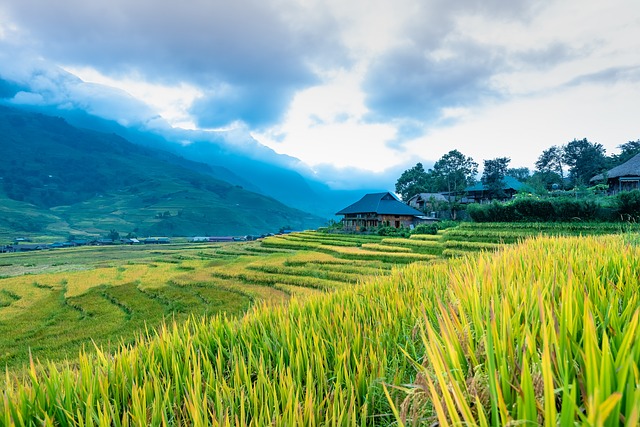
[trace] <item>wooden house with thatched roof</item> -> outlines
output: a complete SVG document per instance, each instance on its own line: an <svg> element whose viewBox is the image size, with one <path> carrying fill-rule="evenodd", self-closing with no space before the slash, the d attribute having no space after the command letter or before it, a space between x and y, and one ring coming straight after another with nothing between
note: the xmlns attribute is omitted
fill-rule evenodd
<svg viewBox="0 0 640 427"><path fill-rule="evenodd" d="M590 181L593 184L604 183L606 176L606 183L609 187L609 193L617 193L623 191L628 191L640 189L640 154L638 154L626 162L613 168L605 173L594 176Z"/></svg>
<svg viewBox="0 0 640 427"><path fill-rule="evenodd" d="M371 228L383 225L397 228L404 227L411 227L425 221L426 218L423 213L405 204L397 199L393 194L387 192L385 193L375 193L367 194L358 201L336 213L336 215L343 215L344 217L342 221L344 229L350 231L362 231Z"/></svg>

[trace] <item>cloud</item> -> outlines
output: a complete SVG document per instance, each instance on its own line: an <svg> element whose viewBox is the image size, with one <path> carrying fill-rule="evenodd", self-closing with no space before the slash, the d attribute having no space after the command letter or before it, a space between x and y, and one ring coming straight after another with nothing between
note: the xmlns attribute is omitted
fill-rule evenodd
<svg viewBox="0 0 640 427"><path fill-rule="evenodd" d="M157 113L177 124L203 128L230 128L254 137L277 152L295 156L314 168L331 163L336 169L322 167L328 179L333 175L349 177L350 167L377 172L394 167L434 160L453 148L474 150L477 157L508 155L519 159L570 138L595 136L618 146L623 129L627 139L637 139L637 119L629 118L638 84L640 11L633 0L519 0L506 2L502 0L264 0L159 2L151 0L78 1L0 0L0 76L24 76L11 80L29 83L13 101L78 106L121 120L130 115L132 121L162 123ZM60 70L94 70L101 78L88 78L92 73L77 74L86 81L107 84L119 90L83 84ZM56 64L39 74L26 57L39 57L42 63ZM589 112L587 106L598 102L606 106L597 116ZM254 150L249 138L238 137L236 142ZM600 116L616 126L599 123Z"/></svg>
<svg viewBox="0 0 640 427"><path fill-rule="evenodd" d="M34 106L68 110L79 109L106 119L115 120L124 125L143 124L151 120L157 120L157 114L143 102L121 90L102 85L87 83L61 68L10 48L0 42L0 78L19 88L10 98L5 98L5 102L20 105Z"/></svg>
<svg viewBox="0 0 640 427"><path fill-rule="evenodd" d="M25 0L18 2L2 2L5 12L31 37L34 46L51 60L72 66L91 66L106 75L124 77L137 72L149 81L163 84L185 82L200 86L207 95L199 104L230 112L226 115L217 113L214 119L197 106L192 111L203 123L242 120L255 124L277 120L295 89L314 83L316 76L310 65L315 60L341 56L341 48L332 37L330 17L318 12L311 21L306 15L306 9L291 2L244 0L229 2L213 2L198 0L183 2L159 2L151 0L128 1L124 0L81 2L73 0L62 0L54 3L35 0ZM232 92L220 94L219 87L231 87Z"/></svg>
<svg viewBox="0 0 640 427"><path fill-rule="evenodd" d="M418 46L411 46L391 52L372 65L365 83L365 90L367 94L367 105L376 114L374 117L412 118L427 122L432 122L439 118L441 111L445 108L461 106L476 102L486 97L492 97L500 95L490 86L490 77L505 63L498 49L484 48L469 42L462 41L451 47L451 56L441 57L424 51Z"/></svg>
<svg viewBox="0 0 640 427"><path fill-rule="evenodd" d="M255 128L261 128L278 121L287 108L297 88L293 84L288 87L284 84L277 88L267 85L260 84L240 86L223 85L216 90L210 90L201 97L195 100L189 110L190 114L196 118L198 126L204 128L215 128L222 127L239 120Z"/></svg>

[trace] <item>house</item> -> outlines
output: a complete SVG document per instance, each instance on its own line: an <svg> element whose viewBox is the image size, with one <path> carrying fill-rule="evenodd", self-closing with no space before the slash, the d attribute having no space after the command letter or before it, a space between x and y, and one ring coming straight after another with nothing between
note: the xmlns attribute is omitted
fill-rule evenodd
<svg viewBox="0 0 640 427"><path fill-rule="evenodd" d="M231 236L211 236L209 237L208 238L208 242L233 242L234 240L235 239Z"/></svg>
<svg viewBox="0 0 640 427"><path fill-rule="evenodd" d="M166 244L170 243L170 239L167 237L149 237L141 241L145 244Z"/></svg>
<svg viewBox="0 0 640 427"><path fill-rule="evenodd" d="M487 186L481 182L480 182L472 186L465 188L465 196L462 203L481 203L493 200L493 198ZM506 196L506 198L501 200L510 200L517 192L526 191L531 191L530 187L511 176L505 176L503 179L503 185L502 189Z"/></svg>
<svg viewBox="0 0 640 427"><path fill-rule="evenodd" d="M120 239L120 243L125 244L131 245L135 245L142 244L142 243L139 239L135 238L122 238L124 239Z"/></svg>
<svg viewBox="0 0 640 427"><path fill-rule="evenodd" d="M17 244L19 245L14 245L12 246L13 250L13 252L27 252L41 250L48 249L48 245L46 244Z"/></svg>
<svg viewBox="0 0 640 427"><path fill-rule="evenodd" d="M336 215L343 215L342 221L344 230L351 231L363 231L369 228L377 227L381 225L391 226L396 228L405 227L411 227L422 222L426 219L422 212L399 201L393 194L387 192L385 193L375 193L367 194L358 201L336 213Z"/></svg>
<svg viewBox="0 0 640 427"><path fill-rule="evenodd" d="M95 240L95 245L101 246L106 245L110 245L114 244L114 243L113 239L106 238L103 238Z"/></svg>
<svg viewBox="0 0 640 427"><path fill-rule="evenodd" d="M604 174L597 175L590 179L590 183L595 184L604 180L606 175L606 184L608 184L610 193L617 193L623 191L628 191L640 189L640 154L638 154L626 162L613 168Z"/></svg>
<svg viewBox="0 0 640 427"><path fill-rule="evenodd" d="M194 243L199 242L208 242L208 237L202 236L197 236L190 238L189 241Z"/></svg>
<svg viewBox="0 0 640 427"><path fill-rule="evenodd" d="M408 205L423 212L436 210L434 204L437 202L448 202L452 197L446 195L442 193L418 193L409 199L407 202Z"/></svg>

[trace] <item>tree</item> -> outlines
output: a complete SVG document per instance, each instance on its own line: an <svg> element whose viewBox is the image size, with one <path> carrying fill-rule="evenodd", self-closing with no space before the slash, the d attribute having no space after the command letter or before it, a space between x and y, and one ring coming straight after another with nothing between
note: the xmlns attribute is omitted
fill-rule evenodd
<svg viewBox="0 0 640 427"><path fill-rule="evenodd" d="M114 229L113 229L109 231L109 233L105 236L109 239L116 241L120 239L120 235L119 232Z"/></svg>
<svg viewBox="0 0 640 427"><path fill-rule="evenodd" d="M422 163L417 163L414 167L404 171L396 182L395 188L395 192L400 195L403 201L406 201L416 194L423 192L427 192L429 189L429 174L424 169Z"/></svg>
<svg viewBox="0 0 640 427"><path fill-rule="evenodd" d="M604 148L601 144L589 142L586 138L581 140L575 139L563 147L563 161L569 167L570 177L575 185L586 185L592 177L606 170L607 166L607 161Z"/></svg>
<svg viewBox="0 0 640 427"><path fill-rule="evenodd" d="M559 183L561 188L564 188L563 155L563 147L553 146L543 152L535 163L536 169L539 174L536 174L541 183L549 190L554 183Z"/></svg>
<svg viewBox="0 0 640 427"><path fill-rule="evenodd" d="M444 155L434 164L434 168L430 171L431 177L434 181L433 187L435 187L436 191L447 192L447 207L450 212L452 220L456 218L457 211L461 206L459 202L461 198L463 191L466 187L475 183L475 176L478 171L478 164L470 157L466 156L457 150L452 150Z"/></svg>
<svg viewBox="0 0 640 427"><path fill-rule="evenodd" d="M506 174L507 175L513 177L522 182L524 182L528 180L531 176L531 174L529 168L525 167L521 167L519 168L511 168L507 169Z"/></svg>
<svg viewBox="0 0 640 427"><path fill-rule="evenodd" d="M457 194L463 191L467 186L472 185L475 181L475 176L478 170L478 164L470 157L466 156L457 150L452 150L440 158L434 165L432 172L432 176L436 183L437 190Z"/></svg>
<svg viewBox="0 0 640 427"><path fill-rule="evenodd" d="M503 199L507 196L504 191L504 178L508 169L508 165L511 159L506 157L502 157L489 160L484 160L484 167L483 174L481 179L487 190L491 198Z"/></svg>
<svg viewBox="0 0 640 427"><path fill-rule="evenodd" d="M617 147L620 151L620 153L616 155L612 155L610 159L610 163L609 167L612 168L617 166L626 162L638 154L640 154L640 139L636 141L630 141Z"/></svg>

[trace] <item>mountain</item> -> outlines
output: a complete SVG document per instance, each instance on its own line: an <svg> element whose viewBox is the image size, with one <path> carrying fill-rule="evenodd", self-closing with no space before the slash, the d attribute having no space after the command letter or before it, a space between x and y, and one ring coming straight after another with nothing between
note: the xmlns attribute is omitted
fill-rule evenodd
<svg viewBox="0 0 640 427"><path fill-rule="evenodd" d="M114 229L124 234L184 236L191 235L228 235L257 234L276 231L282 227L298 229L318 227L325 222L324 218L289 207L274 199L215 178L216 174L234 175L202 163L191 161L169 152L132 143L118 135L73 127L64 119L0 105L0 233L65 236L70 234L99 235Z"/></svg>
<svg viewBox="0 0 640 427"><path fill-rule="evenodd" d="M9 64L0 64L0 104L64 118L72 126L118 135L133 143L156 150L162 150L193 161L182 165L218 179L273 198L289 206L327 218L335 218L334 213L357 200L365 193L387 191L393 173L377 175L355 170L351 172L322 168L320 175L295 158L278 153L255 140L248 129L236 128L229 130L191 130L172 127L149 106L121 90L98 84L85 82L65 70L41 61L17 69ZM335 190L336 185L353 188L349 190ZM209 167L205 170L201 169L203 162Z"/></svg>
<svg viewBox="0 0 640 427"><path fill-rule="evenodd" d="M297 159L277 153L254 140L248 133L223 131L201 131L170 128L151 129L133 126L124 126L114 121L103 119L79 110L51 110L61 115L71 123L77 126L120 135L132 142L149 148L163 150L194 161L207 164L210 168L207 172L216 178L274 198L289 206L331 219L337 211L359 199L364 193L388 191L377 187L348 190L334 190L323 182L310 177L311 171L305 176L299 172L301 162Z"/></svg>

